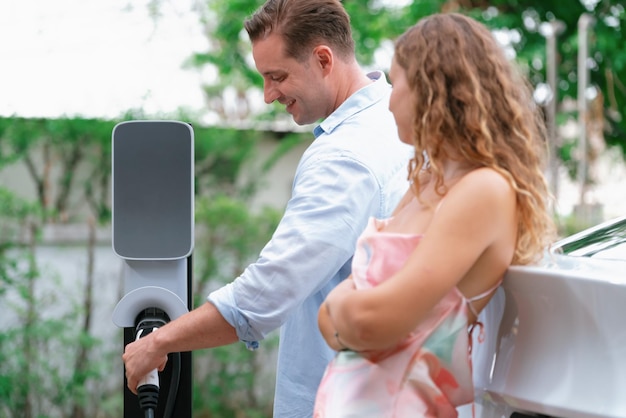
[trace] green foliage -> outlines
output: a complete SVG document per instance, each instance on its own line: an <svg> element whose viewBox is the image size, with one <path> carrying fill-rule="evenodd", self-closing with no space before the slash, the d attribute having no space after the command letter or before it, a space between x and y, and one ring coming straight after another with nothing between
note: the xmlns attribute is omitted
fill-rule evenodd
<svg viewBox="0 0 626 418"><path fill-rule="evenodd" d="M218 70L222 86L230 85L238 90L254 85L260 85L261 77L246 59L251 50L247 37L242 35L243 21L258 7L259 2L255 0L215 0L206 3L204 8L200 9L200 18L208 33L219 35L210 37L211 50L206 53L198 54L193 57L192 63L199 66L211 64Z"/></svg>
<svg viewBox="0 0 626 418"><path fill-rule="evenodd" d="M75 185L77 169L89 157L93 171L90 175L90 179L107 179L110 172L110 141L113 122L79 118L71 119L64 118L56 119L30 119L15 117L17 118L0 118L0 169L21 161L26 168L35 187L42 220L67 220L71 217L70 194ZM93 207L101 221L106 221L111 213L102 208L107 203L102 201L103 195L98 199L94 196L92 182L84 184L85 198ZM59 174L54 177L56 192L54 199L51 192L52 174L53 170L58 170Z"/></svg>
<svg viewBox="0 0 626 418"><path fill-rule="evenodd" d="M546 55L545 48L546 39L540 34L539 28L542 23L558 20L564 23L564 32L557 37L559 84L558 97L561 102L566 99L576 100L578 85L578 45L579 41L578 22L582 13L587 13L594 18L595 23L590 27L589 58L591 84L597 86L604 100L605 138L608 144L618 146L626 153L626 123L623 112L626 107L626 88L622 80L626 80L626 51L623 47L626 28L626 12L622 1L614 0L601 0L593 7L583 5L597 2L570 1L564 2L555 0L539 2L534 1L498 0L489 3L498 10L498 14L483 15L485 22L491 27L516 29L522 36L516 47L518 61L529 70L529 75L533 83L545 82ZM473 10L480 6L482 2L471 2L478 3Z"/></svg>
<svg viewBox="0 0 626 418"><path fill-rule="evenodd" d="M219 195L211 197L201 198L196 201L196 215L195 221L199 231L195 253L196 272L194 279L197 286L194 295L205 295L208 290L207 285L211 282L217 281L223 283L228 282L239 275L243 270L258 254L260 249L269 239L278 224L281 214L278 210L268 207L257 213L251 212L246 201L224 195Z"/></svg>
<svg viewBox="0 0 626 418"><path fill-rule="evenodd" d="M33 238L37 237L38 227L48 222L59 220L63 201L70 202L70 196L83 196L102 224L110 220L111 133L116 122L99 120L0 118L0 170L16 164L25 164L38 191L35 202L30 202L7 189L0 187L0 296L10 312L14 312L18 321L0 332L0 399L4 409L0 409L0 416L21 416L16 411L48 410L51 416L73 416L81 410L88 410L94 396L93 387L112 360L107 353L101 353L100 342L78 325L80 317L87 314L77 307L60 317L42 316L53 301L38 298L36 288L43 278L34 258L36 242L20 242L28 225L34 225ZM194 256L194 266L197 272L195 296L199 304L211 287L233 279L254 259L277 225L280 215L277 210L266 208L257 213L250 211L249 200L259 187L263 174L292 146L303 139L303 135L291 134L266 161L257 159L257 150L262 141L276 141L279 137L271 132L225 128L208 128L195 125L196 223L200 234ZM201 411L210 411L218 416L234 416L231 412L248 416L269 416L273 386L265 391L252 390L269 370L261 354L249 352L242 344L203 352L193 359L204 373L197 373L198 379L212 393L223 393L220 397L199 406ZM111 395L99 411L107 416L119 416L122 398ZM276 344L276 336L270 336L262 346L270 356ZM65 364L82 352L91 354L85 363ZM61 198L44 188L52 183L66 196ZM76 220L79 214L66 205L69 220ZM104 357L103 361L90 361L95 352ZM242 182L241 172L245 169L248 174ZM57 176L48 175L52 170L61 173Z"/></svg>
<svg viewBox="0 0 626 418"><path fill-rule="evenodd" d="M0 416L13 417L28 416L26 410L41 416L70 416L71 408L78 404L85 408L92 404L95 395L88 392L88 383L98 382L107 372L99 362L90 362L87 367L78 374L72 372L66 363L68 359L74 358L81 346L94 347L100 344L99 340L80 331L75 314L71 313L59 317L43 316L43 312L50 309L50 305L34 293L31 287L44 278L33 265L33 271L20 271L12 270L13 275L8 281L13 285L8 289L14 292L13 296L2 302L5 307L18 315L18 320L9 327L0 330L0 403L7 411L0 410ZM16 259L23 259L24 255L16 254Z"/></svg>
<svg viewBox="0 0 626 418"><path fill-rule="evenodd" d="M88 393L86 383L99 381L105 372L97 362L92 362L78 373L73 373L66 363L67 359L72 359L80 349L96 347L101 342L79 329L77 312L68 311L57 315L43 314L58 302L50 292L37 292L41 283L55 283L56 279L53 274L43 272L36 260L35 254L37 231L32 218L38 218L40 210L37 204L26 202L5 189L0 189L0 228L6 231L6 225L27 224L31 226L28 242L17 241L17 234L2 234L3 243L0 247L0 304L3 308L3 317L12 320L0 327L0 416L9 418L39 416L70 416L70 412L77 404L85 408L93 402L93 396Z"/></svg>
<svg viewBox="0 0 626 418"><path fill-rule="evenodd" d="M597 224L599 220L597 218L593 219L592 217L586 216L581 216L575 212L566 216L557 217L554 221L557 226L559 238L563 238L568 237L584 230L593 226ZM593 220L589 220L591 217Z"/></svg>
<svg viewBox="0 0 626 418"><path fill-rule="evenodd" d="M261 132L239 130L232 128L195 128L195 156L197 193L200 194L221 192L231 194L236 193L236 185L239 174L245 163L249 162L254 158L261 136Z"/></svg>
<svg viewBox="0 0 626 418"><path fill-rule="evenodd" d="M0 117L0 170L23 163L36 191L36 203L27 201L0 187L0 298L3 302L9 293L19 301L9 306L3 303L19 320L10 327L0 329L0 416L16 416L27 407L59 412L58 416L70 416L71 400L85 407L94 400L88 385L106 372L95 365L113 362L88 363L88 367L72 373L62 368L63 360L53 355L70 357L82 347L98 351L99 341L75 325L80 313L75 310L60 317L43 317L40 308L45 305L35 292L36 284L47 278L35 261L34 249L22 241L24 228L31 227L29 234L36 234L43 223L80 220L79 202L86 202L93 216L105 225L110 219L111 132L116 121L77 118L32 119ZM537 0L454 0L414 1L402 8L385 6L380 1L343 0L351 18L359 61L368 66L375 64L375 54L423 16L442 11L458 11L476 17L490 27L520 36L511 46L516 50L516 60L535 84L545 82L545 41L538 30L540 24L558 19L565 23L565 31L558 38L559 66L559 102L577 97L577 21L584 11L595 16L590 45L591 81L602 91L606 142L626 150L626 123L623 113L626 106L626 51L623 47L626 16L622 0L600 0L587 10L581 1ZM203 303L208 291L238 276L269 239L281 215L276 209L250 210L250 200L262 185L263 176L291 147L310 138L308 134L280 134L243 129L206 127L194 123L195 142L196 208L197 241L194 257L195 304ZM208 105L227 125L257 117L260 121L291 118L273 105L261 115L253 115L246 103L251 89L262 90L262 80L251 61L251 49L241 23L261 4L261 0L199 0L196 9L209 39L209 49L189 58L189 67L213 67L220 77L205 89ZM231 416L264 417L270 415L268 398L274 386L267 388L264 364L272 364L271 353L277 338L271 335L258 352L249 352L242 344L198 352L194 357L194 411L201 416ZM575 176L574 141L564 141L559 151L567 169ZM112 396L100 403L102 413L117 416L121 408L121 396ZM269 139L276 140L277 147L267 159L259 160L258 144ZM241 105L234 114L227 110L224 92L229 90ZM561 219L563 232L580 229L577 219ZM153 119L140 110L130 110L123 120ZM158 17L160 0L149 1L151 13ZM563 124L571 115L560 113L556 119ZM194 116L181 114L178 119L193 121Z"/></svg>
<svg viewBox="0 0 626 418"><path fill-rule="evenodd" d="M27 219L31 215L38 215L40 209L38 205L28 202L25 200L16 196L13 192L4 187L0 187L0 227L5 226L10 223L17 222L21 222ZM5 239L8 237L5 233L0 236Z"/></svg>
<svg viewBox="0 0 626 418"><path fill-rule="evenodd" d="M35 225L34 238L40 225L60 219L61 203L83 196L101 223L110 221L111 132L117 122L100 120L0 118L1 169L20 164L27 166L38 194L34 203L28 202L7 189L0 188L0 291L0 296L19 301L6 307L20 319L8 328L0 330L0 360L5 360L0 367L0 400L8 411L28 409L37 410L48 404L50 416L75 416L76 410L88 410L95 395L92 391L108 363L76 360L83 353L98 353L102 342L80 328L80 316L89 314L76 307L61 318L42 318L47 305L37 298L35 290L43 275L33 257L37 243L16 242L29 225ZM257 256L264 243L268 241L280 218L280 212L269 207L253 213L248 202L260 186L263 175L292 147L304 140L305 135L287 134L229 128L212 128L195 125L196 224L200 232L194 255L196 303L201 303L211 287L233 279ZM251 390L268 372L264 356L247 350L242 344L207 351L194 357L194 363L211 372L197 375L199 384L222 396L198 407L203 411L211 411L218 416L241 414L245 416L269 416L273 386L266 391ZM100 412L118 416L122 401L117 396L106 396ZM263 142L271 144L274 140L278 147L267 159L259 159L258 147ZM66 204L66 220L76 221L80 215L78 210ZM262 346L270 355L276 344L276 336L270 336ZM50 184L67 195L63 199L44 188ZM49 363L42 363L49 353L64 357ZM41 402L32 401L33 393L41 393ZM11 414L0 409L0 416L21 416ZM53 171L60 173L59 178L48 174ZM32 351L24 350L24 346L33 347ZM24 369L25 364L33 365L31 369ZM20 247L20 252L7 251ZM248 176L240 175L244 168Z"/></svg>
<svg viewBox="0 0 626 418"><path fill-rule="evenodd" d="M262 172L265 173L273 167L275 163L277 163L279 159L286 155L288 152L298 145L305 143L309 140L308 135L304 136L300 134L294 133L285 133L280 142L274 151L262 166Z"/></svg>
<svg viewBox="0 0 626 418"><path fill-rule="evenodd" d="M196 203L196 221L200 234L196 249L195 300L196 306L204 302L204 297L210 290L227 282L238 276L243 270L258 254L260 249L269 239L280 219L280 212L268 207L257 213L251 212L244 200L219 195L212 198L203 198ZM267 367L267 362L262 360L276 345L278 336L272 335L263 341L261 348L254 352L248 351L242 343L195 353L194 362L196 392L200 387L202 392L194 396L194 411L207 411L213 416L244 416L268 417L272 414L269 408L273 388L259 393L259 389L268 379L267 374L274 369Z"/></svg>
<svg viewBox="0 0 626 418"><path fill-rule="evenodd" d="M18 259L8 251L15 248L21 244L17 241L26 223L30 217L38 215L39 210L38 206L19 198L13 193L6 188L0 187L0 299L7 291L7 290L15 285L15 279L20 276L19 271Z"/></svg>
<svg viewBox="0 0 626 418"><path fill-rule="evenodd" d="M258 256L259 250L269 239L279 222L281 213L274 208L265 208L258 213L250 211L245 199L219 194L209 197L202 197L196 201L196 225L199 232L194 253L195 266L194 283L195 306L202 304L210 290L234 279ZM194 357L194 381L193 410L199 413L217 417L235 416L256 417L271 417L271 398L273 387L260 392L268 378L267 362L263 360L277 344L277 336L273 335L265 339L260 349L254 352L248 351L242 343L195 352Z"/></svg>
<svg viewBox="0 0 626 418"><path fill-rule="evenodd" d="M626 120L624 113L626 102L626 52L623 47L626 34L626 13L622 0L572 1L552 0L541 1L531 0L455 0L414 1L403 7L397 7L376 1L344 0L343 3L350 15L359 61L365 65L373 65L375 55L383 45L387 45L406 29L421 18L436 12L460 12L476 18L492 29L513 35L511 46L516 51L516 60L535 85L546 82L546 40L539 30L542 23L561 20L566 28L557 38L559 74L558 97L559 103L577 99L577 82L578 20L584 12L594 17L595 23L591 29L590 48L591 83L599 89L603 100L604 132L607 145L619 147L626 154ZM219 112L224 103L224 90L235 89L237 97L246 97L248 89L262 89L262 80L256 72L250 57L251 49L242 23L262 2L258 0L204 0L199 2L199 14L209 40L209 49L190 58L189 65L196 67L210 66L218 72L217 81L205 87L209 107ZM284 112L277 112L277 108L269 106L266 113L255 116L261 120L289 118ZM244 112L243 118L254 116Z"/></svg>
<svg viewBox="0 0 626 418"><path fill-rule="evenodd" d="M270 340L265 342L261 348L254 352L247 350L243 344L239 344L211 349L205 352L196 352L194 359L194 382L193 405L194 415L214 417L235 417L266 418L271 417L271 398L273 394L273 380L267 373L273 373L273 368L267 368L268 361L276 361L272 358L268 360L266 350L276 347L277 336Z"/></svg>
<svg viewBox="0 0 626 418"><path fill-rule="evenodd" d="M111 133L117 121L75 118L47 119L0 118L0 170L20 163L25 166L35 187L42 221L64 222L80 220L84 201L93 215L102 224L110 221L111 213L110 200L111 160L112 156ZM230 128L206 127L194 124L195 146L195 182L197 195L212 195L218 193L248 198L256 192L263 173L270 169L278 158L273 154L268 161L256 161L260 141L277 141L281 135L272 132ZM305 138L300 134L289 134L291 139L280 144L279 152L283 153ZM245 168L249 175L244 179L239 174Z"/></svg>

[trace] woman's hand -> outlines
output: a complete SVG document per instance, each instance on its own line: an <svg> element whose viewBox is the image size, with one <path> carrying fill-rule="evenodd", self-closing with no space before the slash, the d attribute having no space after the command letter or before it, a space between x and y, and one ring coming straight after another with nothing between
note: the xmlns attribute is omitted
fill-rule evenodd
<svg viewBox="0 0 626 418"><path fill-rule="evenodd" d="M318 311L318 325L321 332L328 345L335 351L338 351L349 348L342 344L339 334L332 317L332 306L340 303L344 297L355 290L356 290L354 283L351 277L348 277L330 292Z"/></svg>

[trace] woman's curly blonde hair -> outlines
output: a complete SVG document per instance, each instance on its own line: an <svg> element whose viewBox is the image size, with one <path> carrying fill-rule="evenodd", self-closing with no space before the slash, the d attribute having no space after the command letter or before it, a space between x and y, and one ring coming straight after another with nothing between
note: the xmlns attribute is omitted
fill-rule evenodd
<svg viewBox="0 0 626 418"><path fill-rule="evenodd" d="M423 169L427 169L438 193L446 194L441 168L443 160L453 158L469 162L472 166L492 168L508 179L517 194L518 234L513 264L527 264L536 260L554 237L553 221L548 208L549 192L542 169L546 152L546 131L542 113L532 99L531 89L526 79L519 74L491 33L485 26L470 18L456 13L433 15L423 19L406 31L396 42L394 59L406 72L407 80L415 94L415 117L413 131L415 154L409 166L409 177L418 196L420 192L419 176ZM448 155L451 149L455 155Z"/></svg>

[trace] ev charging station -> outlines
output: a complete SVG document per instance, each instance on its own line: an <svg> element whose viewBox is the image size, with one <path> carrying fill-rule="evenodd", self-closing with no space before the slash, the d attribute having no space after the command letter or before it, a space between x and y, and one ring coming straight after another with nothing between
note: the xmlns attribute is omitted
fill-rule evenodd
<svg viewBox="0 0 626 418"><path fill-rule="evenodd" d="M115 325L124 329L124 346L188 312L192 307L191 293L192 285L192 253L194 245L194 136L192 127L187 123L175 121L129 121L116 124L112 134L112 245L114 253L122 259L124 294L113 311L112 320ZM191 418L192 377L191 352L170 354L164 372L153 371L139 383L139 397L129 391L124 375L124 418L157 417Z"/></svg>

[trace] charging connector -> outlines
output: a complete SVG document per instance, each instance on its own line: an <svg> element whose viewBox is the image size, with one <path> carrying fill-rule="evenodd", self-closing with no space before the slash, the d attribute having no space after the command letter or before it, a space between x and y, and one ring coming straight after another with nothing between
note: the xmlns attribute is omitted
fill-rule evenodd
<svg viewBox="0 0 626 418"><path fill-rule="evenodd" d="M139 381L137 388L140 408L144 411L145 418L154 418L157 409L159 394L159 379L158 370L154 369ZM136 340L150 334L169 322L169 318L165 312L157 308L149 308L144 310L137 316L136 323Z"/></svg>

